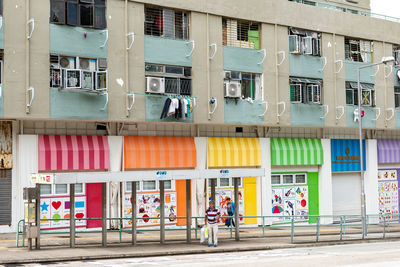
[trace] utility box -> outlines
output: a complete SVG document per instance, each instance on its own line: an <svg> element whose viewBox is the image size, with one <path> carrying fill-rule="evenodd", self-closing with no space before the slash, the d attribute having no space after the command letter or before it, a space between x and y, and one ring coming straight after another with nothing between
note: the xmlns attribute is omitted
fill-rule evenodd
<svg viewBox="0 0 400 267"><path fill-rule="evenodd" d="M24 213L25 223L30 224L36 223L36 204L34 203L25 203L24 209Z"/></svg>
<svg viewBox="0 0 400 267"><path fill-rule="evenodd" d="M25 227L24 225L24 230L23 232L24 238L31 239L36 238L38 237L38 233L37 230L38 230L37 226L26 225Z"/></svg>

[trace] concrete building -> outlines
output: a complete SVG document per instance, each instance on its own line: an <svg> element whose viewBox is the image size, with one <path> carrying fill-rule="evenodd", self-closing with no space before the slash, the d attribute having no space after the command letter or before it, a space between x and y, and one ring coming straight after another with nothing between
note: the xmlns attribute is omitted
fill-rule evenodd
<svg viewBox="0 0 400 267"><path fill-rule="evenodd" d="M284 215L297 215L299 220L314 222L310 215L360 215L360 153L357 149L358 123L355 119L357 96L357 67L379 62L383 56L395 56L397 62L400 42L400 22L370 14L369 0L328 0L199 1L49 0L38 3L22 0L2 1L0 44L2 50L0 111L4 140L12 150L2 149L2 155L11 162L4 165L0 180L0 232L15 231L19 220L23 219L22 187L31 186L29 174L41 172L151 170L190 168L197 169L246 167L265 169L265 176L241 179L242 215L274 216L267 223L285 223ZM400 78L396 61L395 67L390 64L364 69L361 74L363 112L363 136L366 140L366 185L368 214L391 213L398 221L398 203L378 203L380 182L397 186L397 168L400 163L400 147L395 140L400 138ZM42 218L67 218L69 205L66 199L68 187L48 185L42 188L43 199ZM130 191L129 184L109 183L109 216L128 216L125 193ZM97 216L98 186L79 185L80 218ZM208 190L203 180L191 183L192 203L192 216L201 216ZM179 181L169 183L171 215L187 215L178 206L186 189ZM146 206L146 198L157 198L158 184L154 182L139 183L139 190L143 196L142 209L157 214L157 207ZM220 178L216 185L220 203L231 194L232 181ZM63 222L43 222L43 228L64 228ZM153 156L161 154L175 159L167 162L160 159L155 164ZM252 160L236 157L228 158L236 153L248 156ZM146 160L139 164L140 156L150 151ZM96 221L89 226L82 221L80 227L97 227ZM249 219L243 223L256 224L261 221ZM194 155L195 160L184 161L189 154ZM171 224L181 224L171 217ZM148 147L158 143L157 149ZM187 147L179 148L186 141Z"/></svg>

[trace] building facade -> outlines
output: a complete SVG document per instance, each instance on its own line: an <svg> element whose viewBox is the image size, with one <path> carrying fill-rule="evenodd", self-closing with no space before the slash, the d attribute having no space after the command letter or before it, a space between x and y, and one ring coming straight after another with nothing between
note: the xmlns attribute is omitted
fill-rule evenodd
<svg viewBox="0 0 400 267"><path fill-rule="evenodd" d="M34 4L29 1L1 1L0 47L1 51L0 117L2 121L1 142L0 215L0 232L15 231L19 220L23 218L22 188L31 185L28 174L40 172L154 170L189 168L194 169L244 167L265 169L264 177L243 177L240 187L242 199L240 206L243 215L299 215L299 220L313 222L307 215L356 215L360 213L360 152L355 143L358 137L356 68L380 61L383 56L395 56L396 63L363 69L361 73L362 104L366 159L367 213L372 214L387 213L398 219L397 176L400 148L395 140L400 138L400 80L398 62L400 47L400 21L369 14L369 1L310 1L306 0L222 1L185 1L61 0L49 0ZM67 218L69 214L68 189L67 185L42 187L42 218ZM109 183L108 188L108 211L110 216L129 216L129 184ZM101 186L80 184L77 189L79 217L97 217L99 213L98 199ZM202 215L209 190L209 181L199 180L191 184L192 216ZM172 215L187 215L179 205L184 199L186 187L179 181L172 181L166 189L169 194L168 206ZM150 214L158 214L157 205L148 205L148 199L157 200L158 185L155 181L139 183L139 191L142 197L138 207ZM232 181L219 178L216 185L221 207L225 198L232 195ZM134 155L145 155L155 141L169 160L150 158L146 160ZM43 223L42 229L67 227L61 222L48 221ZM380 203L378 197L391 194L391 203ZM239 152L252 160L246 160L238 156L228 160L228 156ZM87 225L82 221L80 227L99 227L95 220ZM268 223L286 223L279 216ZM249 218L242 223L257 224L257 220ZM171 223L181 225L182 221L172 219ZM186 148L175 150L170 144Z"/></svg>

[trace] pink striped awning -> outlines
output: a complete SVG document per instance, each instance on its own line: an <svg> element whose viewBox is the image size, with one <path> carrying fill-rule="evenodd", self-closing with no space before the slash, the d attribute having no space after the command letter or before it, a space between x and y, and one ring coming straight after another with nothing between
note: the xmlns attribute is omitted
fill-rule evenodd
<svg viewBox="0 0 400 267"><path fill-rule="evenodd" d="M39 139L38 143L39 149L39 171L52 171L75 170L105 170L109 169L110 163L110 157L108 140L106 136L84 136L62 135L39 135Z"/></svg>

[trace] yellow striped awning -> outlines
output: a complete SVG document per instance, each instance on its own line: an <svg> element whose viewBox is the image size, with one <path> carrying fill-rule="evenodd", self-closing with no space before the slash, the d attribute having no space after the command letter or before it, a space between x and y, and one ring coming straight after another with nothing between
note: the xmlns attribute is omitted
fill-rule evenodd
<svg viewBox="0 0 400 267"><path fill-rule="evenodd" d="M216 137L209 137L208 140L208 167L212 168L213 167L217 168L222 167L254 167L261 166L261 150L259 140L258 138L238 138Z"/></svg>

